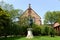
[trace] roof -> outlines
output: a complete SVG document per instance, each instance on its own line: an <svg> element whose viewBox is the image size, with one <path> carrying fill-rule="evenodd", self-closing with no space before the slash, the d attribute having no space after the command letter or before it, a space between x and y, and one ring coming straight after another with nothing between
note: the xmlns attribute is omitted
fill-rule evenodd
<svg viewBox="0 0 60 40"><path fill-rule="evenodd" d="M55 22L53 26L56 27L60 25L57 21L56 24Z"/></svg>
<svg viewBox="0 0 60 40"><path fill-rule="evenodd" d="M41 17L31 8L31 4L29 4L29 6L27 10L24 11L26 12L22 12L24 13L20 16L23 16L28 10L28 14L32 12L34 12L41 20Z"/></svg>

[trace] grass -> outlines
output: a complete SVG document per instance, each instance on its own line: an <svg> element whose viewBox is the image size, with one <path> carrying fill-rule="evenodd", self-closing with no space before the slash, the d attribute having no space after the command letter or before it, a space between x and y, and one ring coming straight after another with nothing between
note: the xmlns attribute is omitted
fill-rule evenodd
<svg viewBox="0 0 60 40"><path fill-rule="evenodd" d="M0 40L60 40L60 36L51 37L49 36L35 36L35 37L31 39L27 39L26 37L14 37L4 38L0 38Z"/></svg>

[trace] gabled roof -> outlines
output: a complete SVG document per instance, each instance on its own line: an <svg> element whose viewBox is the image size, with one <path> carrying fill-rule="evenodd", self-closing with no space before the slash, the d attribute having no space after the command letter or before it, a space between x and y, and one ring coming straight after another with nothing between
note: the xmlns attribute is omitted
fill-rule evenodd
<svg viewBox="0 0 60 40"><path fill-rule="evenodd" d="M31 8L31 4L29 4L29 8L24 12L23 13L21 16L25 15L23 14L28 14L31 13L32 15L32 12L35 14L41 19L41 17ZM28 12L29 13L27 13L27 12ZM26 15L26 16L27 16L28 15Z"/></svg>
<svg viewBox="0 0 60 40"><path fill-rule="evenodd" d="M53 26L56 27L60 26L60 23L56 22L55 22Z"/></svg>

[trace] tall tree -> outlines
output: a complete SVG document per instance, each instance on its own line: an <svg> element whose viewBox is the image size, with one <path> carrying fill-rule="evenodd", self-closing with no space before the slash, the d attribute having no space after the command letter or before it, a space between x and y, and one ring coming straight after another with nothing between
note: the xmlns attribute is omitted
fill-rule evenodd
<svg viewBox="0 0 60 40"><path fill-rule="evenodd" d="M60 21L60 11L51 11L53 12L48 11L47 13L46 11L44 23L46 24L50 24L48 23L53 24L55 23L53 22L60 22L59 19Z"/></svg>
<svg viewBox="0 0 60 40"><path fill-rule="evenodd" d="M10 13L11 16L10 16L12 20L16 20L16 18L20 16L23 12L23 10L19 9L14 9L13 5L12 4L8 4L3 1L0 2L0 7L5 10L9 13Z"/></svg>
<svg viewBox="0 0 60 40"><path fill-rule="evenodd" d="M2 34L4 34L5 38L7 35L8 31L7 31L9 28L11 19L10 18L10 14L6 12L0 8L0 26Z"/></svg>
<svg viewBox="0 0 60 40"><path fill-rule="evenodd" d="M12 21L13 20L17 20L15 19L21 16L19 15L21 15L23 11L18 9L15 9L8 11L10 13Z"/></svg>
<svg viewBox="0 0 60 40"><path fill-rule="evenodd" d="M3 1L0 2L0 7L2 7L2 9L10 11L10 10L14 9L13 5L11 4L6 3Z"/></svg>

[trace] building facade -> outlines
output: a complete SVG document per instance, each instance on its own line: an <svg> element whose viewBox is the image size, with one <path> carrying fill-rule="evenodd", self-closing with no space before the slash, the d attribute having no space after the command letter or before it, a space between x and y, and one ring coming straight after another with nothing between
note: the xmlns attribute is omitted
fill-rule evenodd
<svg viewBox="0 0 60 40"><path fill-rule="evenodd" d="M28 6L27 10L25 10L21 16L21 19L25 17L25 18L28 17L32 17L34 24L41 25L42 24L41 21L41 17L31 8L31 4L29 4L29 8Z"/></svg>

